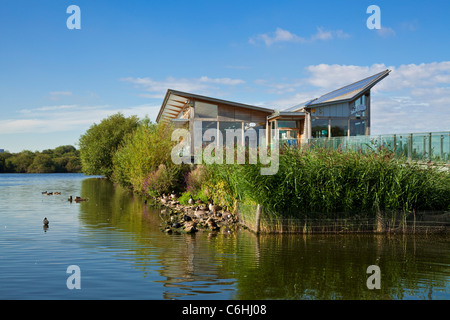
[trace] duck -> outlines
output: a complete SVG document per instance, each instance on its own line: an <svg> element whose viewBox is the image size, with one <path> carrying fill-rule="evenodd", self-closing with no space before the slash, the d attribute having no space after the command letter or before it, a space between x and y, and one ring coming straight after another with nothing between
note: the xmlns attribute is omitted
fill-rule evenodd
<svg viewBox="0 0 450 320"><path fill-rule="evenodd" d="M88 200L83 198L82 198L78 196L76 196L74 200L76 202L80 202Z"/></svg>
<svg viewBox="0 0 450 320"><path fill-rule="evenodd" d="M212 217L210 217L209 219L208 217L207 223L209 227L212 230L216 230L220 228L218 226Z"/></svg>
<svg viewBox="0 0 450 320"><path fill-rule="evenodd" d="M61 192L53 192L54 195L61 195Z"/></svg>
<svg viewBox="0 0 450 320"><path fill-rule="evenodd" d="M232 213L228 211L227 210L227 206L224 206L223 213L222 211L222 216L226 218L230 218L232 217Z"/></svg>
<svg viewBox="0 0 450 320"><path fill-rule="evenodd" d="M196 203L199 205L203 204L203 201L199 198L197 198Z"/></svg>
<svg viewBox="0 0 450 320"><path fill-rule="evenodd" d="M195 210L194 215L199 218L201 218L203 216L208 214L210 212L204 207L197 207Z"/></svg>
<svg viewBox="0 0 450 320"><path fill-rule="evenodd" d="M68 201L71 202L73 201L73 197L71 196L69 196Z"/></svg>
<svg viewBox="0 0 450 320"><path fill-rule="evenodd" d="M47 191L42 192L43 195L46 195L47 193Z"/></svg>
<svg viewBox="0 0 450 320"><path fill-rule="evenodd" d="M45 217L43 221L43 224L46 226L50 225L49 224L49 220Z"/></svg>
<svg viewBox="0 0 450 320"><path fill-rule="evenodd" d="M210 201L209 206L210 211L214 213L215 214L217 212L222 210L223 208L221 206L215 205L211 202Z"/></svg>
<svg viewBox="0 0 450 320"><path fill-rule="evenodd" d="M173 190L170 196L170 197L172 200L176 200L176 198L177 198L175 193Z"/></svg>
<svg viewBox="0 0 450 320"><path fill-rule="evenodd" d="M194 204L194 198L193 200L192 195L190 195L190 197L188 201L189 204L192 205Z"/></svg>

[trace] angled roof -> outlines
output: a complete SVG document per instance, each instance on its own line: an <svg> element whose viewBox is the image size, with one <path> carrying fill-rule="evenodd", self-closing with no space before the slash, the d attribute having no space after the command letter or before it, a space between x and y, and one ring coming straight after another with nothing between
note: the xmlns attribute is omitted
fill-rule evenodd
<svg viewBox="0 0 450 320"><path fill-rule="evenodd" d="M320 97L295 106L284 110L285 111L294 111L301 110L305 108L313 107L332 103L343 102L353 100L364 92L370 89L387 76L390 72L390 70L384 70L384 71L358 81L328 93Z"/></svg>
<svg viewBox="0 0 450 320"><path fill-rule="evenodd" d="M178 114L183 110L188 103L190 99L193 99L211 102L217 104L224 104L233 106L243 108L271 113L275 110L256 106L245 104L224 100L199 95L175 90L171 89L168 89L162 105L158 115L155 122L165 121L169 121L177 118Z"/></svg>
<svg viewBox="0 0 450 320"><path fill-rule="evenodd" d="M283 111L290 112L294 112L300 110L304 108L310 104L318 98L314 98L316 99L309 100L307 101L294 106L283 110Z"/></svg>
<svg viewBox="0 0 450 320"><path fill-rule="evenodd" d="M345 101L351 100L355 98L364 92L370 89L389 74L391 70L386 70L366 78L358 81L326 94L320 97L314 101L309 105L310 107L332 102Z"/></svg>

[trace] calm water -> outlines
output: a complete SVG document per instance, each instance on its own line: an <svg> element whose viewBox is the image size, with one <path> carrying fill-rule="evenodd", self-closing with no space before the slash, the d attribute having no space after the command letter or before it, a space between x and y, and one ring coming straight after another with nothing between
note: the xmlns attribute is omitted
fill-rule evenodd
<svg viewBox="0 0 450 320"><path fill-rule="evenodd" d="M211 234L203 231L193 235L166 235L159 230L159 212L144 205L141 198L115 188L107 181L76 174L2 174L0 181L0 299L250 299L450 299L450 242L448 237L426 236L322 236L280 236L270 235L257 237L246 230L241 230L233 234ZM69 290L65 283L70 274L66 273L68 265L79 265L81 272L81 290ZM369 290L366 285L367 277L366 270L369 265L378 265L381 271L381 289ZM78 204L67 202L68 195L87 197L90 201ZM61 191L61 196L44 196L41 191ZM43 229L42 221L45 216L51 223L47 230Z"/></svg>

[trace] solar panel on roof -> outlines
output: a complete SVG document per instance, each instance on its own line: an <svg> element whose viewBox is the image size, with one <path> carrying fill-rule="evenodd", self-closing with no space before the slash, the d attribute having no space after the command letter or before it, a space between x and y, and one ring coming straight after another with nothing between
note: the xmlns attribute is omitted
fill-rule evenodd
<svg viewBox="0 0 450 320"><path fill-rule="evenodd" d="M382 74L380 73L377 74L349 85L324 95L317 99L313 104L317 104L346 94L350 92L362 89L365 87Z"/></svg>
<svg viewBox="0 0 450 320"><path fill-rule="evenodd" d="M294 111L299 109L308 105L315 100L317 99L311 99L313 100L308 100L307 102L296 105L287 109L282 110L284 111Z"/></svg>

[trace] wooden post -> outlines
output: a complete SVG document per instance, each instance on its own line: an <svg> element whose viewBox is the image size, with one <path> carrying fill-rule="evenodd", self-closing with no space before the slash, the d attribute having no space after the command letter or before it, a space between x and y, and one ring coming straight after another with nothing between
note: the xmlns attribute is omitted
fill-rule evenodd
<svg viewBox="0 0 450 320"><path fill-rule="evenodd" d="M393 151L394 155L396 155L397 147L397 143L396 134L394 134L393 137Z"/></svg>
<svg viewBox="0 0 450 320"><path fill-rule="evenodd" d="M428 150L429 148L428 152L429 151L428 155L429 160L432 160L432 133L429 133L428 136Z"/></svg>
<svg viewBox="0 0 450 320"><path fill-rule="evenodd" d="M258 204L256 210L256 215L255 220L256 226L255 231L258 235L260 231L260 226L261 210L261 206L262 205Z"/></svg>
<svg viewBox="0 0 450 320"><path fill-rule="evenodd" d="M377 204L376 217L376 231L377 233L381 233L385 231L385 225L383 216L381 211L378 205Z"/></svg>
<svg viewBox="0 0 450 320"><path fill-rule="evenodd" d="M413 144L413 134L411 134L413 133L409 134L408 139L408 160L410 161L412 160Z"/></svg>

